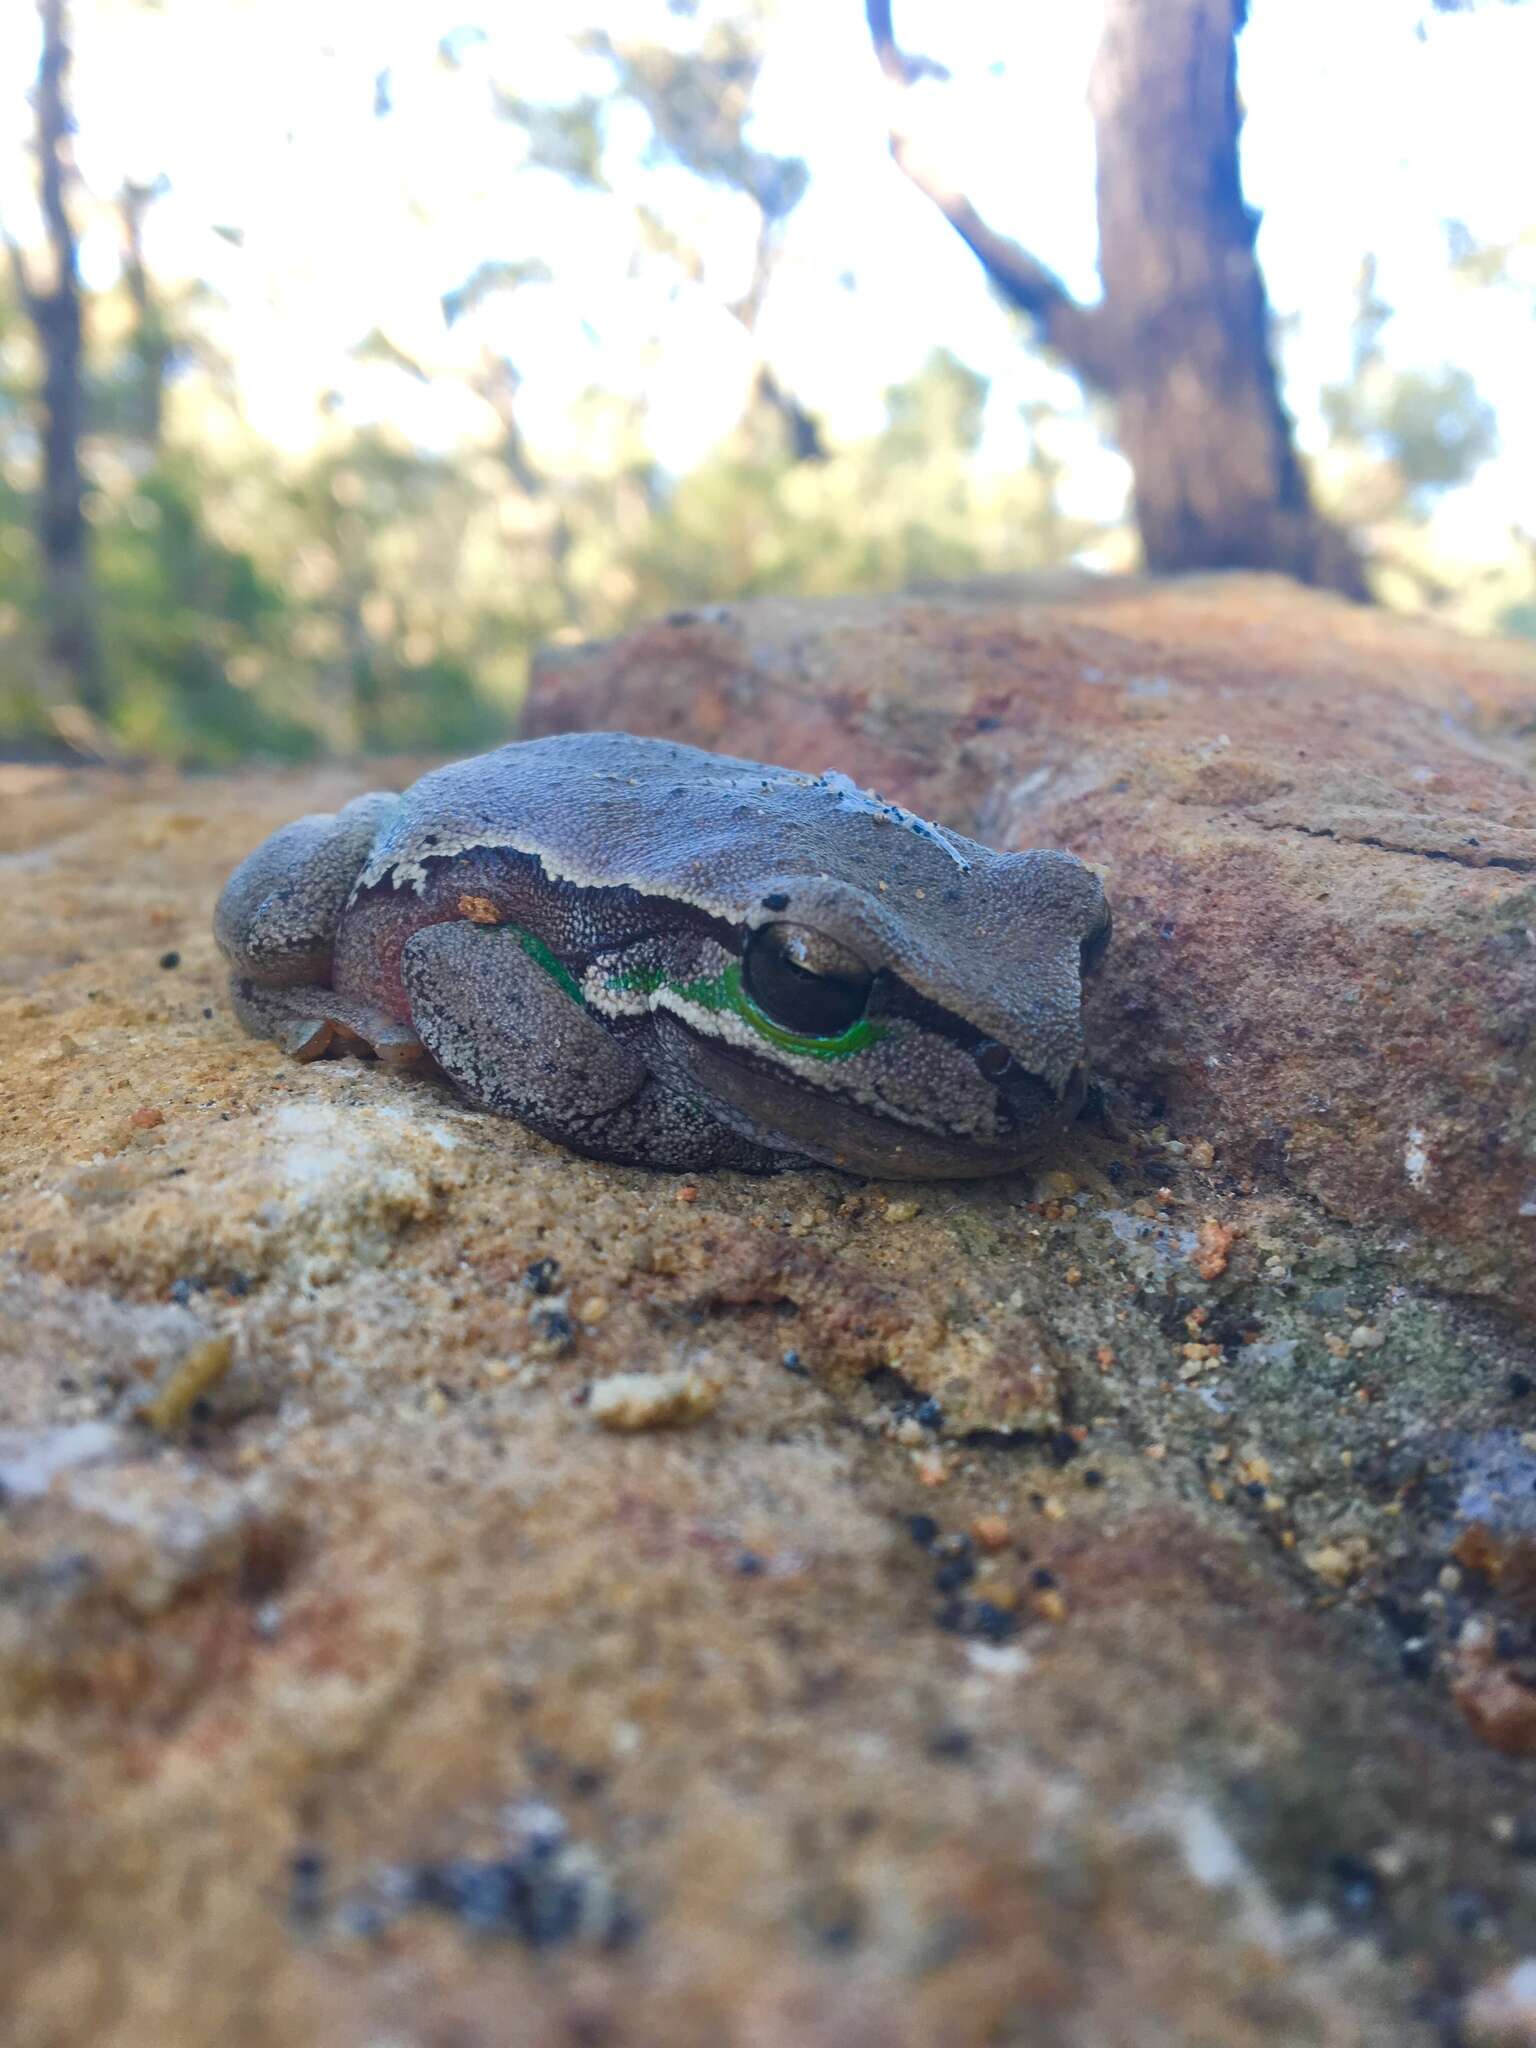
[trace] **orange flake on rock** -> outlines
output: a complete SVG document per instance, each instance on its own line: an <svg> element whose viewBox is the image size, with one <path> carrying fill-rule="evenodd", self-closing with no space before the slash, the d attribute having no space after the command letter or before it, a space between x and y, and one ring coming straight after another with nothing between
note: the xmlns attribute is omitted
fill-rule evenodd
<svg viewBox="0 0 1536 2048"><path fill-rule="evenodd" d="M495 924L501 921L500 913L490 899L482 896L463 894L457 900L457 909L460 916L477 924Z"/></svg>
<svg viewBox="0 0 1536 2048"><path fill-rule="evenodd" d="M1236 1230L1222 1224L1214 1218L1205 1218L1199 1226L1195 1255L1192 1262L1200 1278L1207 1281L1213 1281L1221 1276L1227 1269L1231 1245L1238 1234Z"/></svg>
<svg viewBox="0 0 1536 2048"><path fill-rule="evenodd" d="M1536 1756L1536 1687L1516 1668L1498 1660L1494 1630L1486 1624L1468 1624L1457 1647L1451 1691L1456 1704L1475 1736L1504 1755Z"/></svg>

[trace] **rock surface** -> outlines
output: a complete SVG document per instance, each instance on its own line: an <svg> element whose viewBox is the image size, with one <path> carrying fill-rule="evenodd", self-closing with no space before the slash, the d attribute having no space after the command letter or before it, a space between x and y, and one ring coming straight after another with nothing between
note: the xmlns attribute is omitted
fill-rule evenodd
<svg viewBox="0 0 1536 2048"><path fill-rule="evenodd" d="M282 2042L591 2048L1358 2048L1536 2040L1536 1405L1532 1018L1536 1018L1536 663L1527 651L1448 639L1259 581L756 606L674 622L545 665L528 729L618 725L853 776L999 844L1063 843L1104 867L1118 930L1094 1003L1105 1108L1034 1175L971 1186L864 1186L829 1173L690 1181L580 1161L414 1077L346 1060L299 1068L233 1028L207 923L221 874L267 830L415 767L202 781L0 767L0 2037L20 2048ZM590 1390L616 1381L644 1428L603 1428Z"/></svg>

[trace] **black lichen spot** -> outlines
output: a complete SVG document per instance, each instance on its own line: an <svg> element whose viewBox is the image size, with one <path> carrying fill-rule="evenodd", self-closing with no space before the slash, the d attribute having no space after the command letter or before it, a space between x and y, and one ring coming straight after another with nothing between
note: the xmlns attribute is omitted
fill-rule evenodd
<svg viewBox="0 0 1536 2048"><path fill-rule="evenodd" d="M1050 1454L1054 1463L1059 1467L1064 1466L1078 1455L1081 1447L1077 1440L1070 1432L1063 1430L1055 1433L1050 1440Z"/></svg>
<svg viewBox="0 0 1536 2048"><path fill-rule="evenodd" d="M798 1350L788 1349L782 1353L780 1361L783 1369L797 1376L808 1377L808 1370L802 1361Z"/></svg>
<svg viewBox="0 0 1536 2048"><path fill-rule="evenodd" d="M181 963L181 956L178 951L170 950L161 955L158 964L162 970L173 970L179 967Z"/></svg>
<svg viewBox="0 0 1536 2048"><path fill-rule="evenodd" d="M543 1868L544 1856L523 1854L493 1861L461 1859L417 1869L413 1903L446 1912L473 1933L516 1937L532 1948L551 1947L570 1940L580 1929L584 1900L582 1882Z"/></svg>
<svg viewBox="0 0 1536 2048"><path fill-rule="evenodd" d="M1333 1885L1336 1909L1344 1917L1357 1920L1366 1918L1375 1912L1381 1901L1382 1885L1380 1877L1370 1864L1352 1854L1340 1853L1329 1860L1328 1873Z"/></svg>
<svg viewBox="0 0 1536 2048"><path fill-rule="evenodd" d="M1380 1596L1376 1602L1377 1611L1388 1626L1401 1638L1420 1637L1425 1634L1429 1626L1427 1611L1421 1607L1407 1605L1396 1594L1388 1593Z"/></svg>
<svg viewBox="0 0 1536 2048"><path fill-rule="evenodd" d="M1400 1652L1399 1662L1401 1671L1405 1677L1417 1680L1427 1679L1433 1672L1435 1664L1435 1653L1433 1645L1427 1638L1416 1638L1405 1642Z"/></svg>
<svg viewBox="0 0 1536 2048"><path fill-rule="evenodd" d="M858 1945L863 1933L864 1911L858 1895L844 1885L833 1883L821 1887L801 1908L802 1922L818 1947L831 1953L845 1953Z"/></svg>
<svg viewBox="0 0 1536 2048"><path fill-rule="evenodd" d="M1520 1400L1527 1398L1532 1392L1536 1384L1528 1374L1516 1371L1510 1374L1506 1382L1506 1392L1511 1399Z"/></svg>
<svg viewBox="0 0 1536 2048"><path fill-rule="evenodd" d="M929 1737L925 1746L928 1754L938 1760L952 1762L962 1762L970 1760L974 1753L974 1739L968 1730L952 1725L938 1729Z"/></svg>
<svg viewBox="0 0 1536 2048"><path fill-rule="evenodd" d="M1019 1633L1020 1625L1017 1615L989 1601L952 1599L936 1612L935 1619L938 1626L948 1632L977 1638L991 1644L1002 1644Z"/></svg>
<svg viewBox="0 0 1536 2048"><path fill-rule="evenodd" d="M924 1549L932 1549L940 1534L938 1522L931 1516L924 1514L914 1514L907 1519L907 1531L912 1540Z"/></svg>
<svg viewBox="0 0 1536 2048"><path fill-rule="evenodd" d="M934 1589L942 1595L956 1592L976 1576L976 1565L970 1557L961 1556L949 1560L938 1568L934 1576Z"/></svg>
<svg viewBox="0 0 1536 2048"><path fill-rule="evenodd" d="M535 1296L546 1296L554 1291L559 1281L561 1270L559 1260L547 1257L532 1262L526 1269L523 1276L523 1284Z"/></svg>
<svg viewBox="0 0 1536 2048"><path fill-rule="evenodd" d="M973 1632L990 1643L999 1644L1018 1634L1020 1626L1017 1615L989 1601L974 1602L972 1621Z"/></svg>
<svg viewBox="0 0 1536 2048"><path fill-rule="evenodd" d="M1491 1915L1490 1903L1483 1895L1468 1887L1457 1887L1446 1894L1445 1904L1447 1916L1457 1931L1464 1935L1472 1935Z"/></svg>
<svg viewBox="0 0 1536 2048"><path fill-rule="evenodd" d="M326 1868L326 1859L323 1852L313 1847L294 1852L289 1864L288 1916L295 1925L308 1926L317 1922L323 1910Z"/></svg>
<svg viewBox="0 0 1536 2048"><path fill-rule="evenodd" d="M736 1558L734 1568L739 1575L749 1577L761 1576L766 1570L766 1562L758 1553L745 1549Z"/></svg>
<svg viewBox="0 0 1536 2048"><path fill-rule="evenodd" d="M537 1303L529 1310L529 1324L534 1340L550 1355L559 1356L570 1350L576 1341L576 1329L571 1317L562 1309L543 1303Z"/></svg>
<svg viewBox="0 0 1536 2048"><path fill-rule="evenodd" d="M938 1401L930 1397L918 1404L914 1411L914 1419L923 1427L937 1432L943 1427L944 1411Z"/></svg>
<svg viewBox="0 0 1536 2048"><path fill-rule="evenodd" d="M540 1803L515 1820L504 1854L478 1858L461 1857L394 1868L381 1873L370 1898L349 1902L336 1917L348 1932L378 1935L406 1910L429 1910L448 1915L473 1935L514 1939L533 1949L552 1948L582 1936L615 1948L633 1939L640 1923L591 1855L570 1845L562 1815Z"/></svg>

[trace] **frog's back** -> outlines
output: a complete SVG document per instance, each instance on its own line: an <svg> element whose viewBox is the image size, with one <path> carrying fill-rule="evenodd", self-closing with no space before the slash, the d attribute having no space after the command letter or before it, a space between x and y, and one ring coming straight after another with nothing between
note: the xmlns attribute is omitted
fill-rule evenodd
<svg viewBox="0 0 1536 2048"><path fill-rule="evenodd" d="M857 792L842 776L818 776L659 739L598 731L515 743L429 773L406 792L395 820L378 838L358 885L361 891L387 881L420 889L430 863L477 850L504 848L538 857L549 877L583 887L626 886L675 896L733 920L748 914L765 874L840 875L855 848L899 883L937 886L999 856ZM909 832L890 831L893 820L910 826Z"/></svg>

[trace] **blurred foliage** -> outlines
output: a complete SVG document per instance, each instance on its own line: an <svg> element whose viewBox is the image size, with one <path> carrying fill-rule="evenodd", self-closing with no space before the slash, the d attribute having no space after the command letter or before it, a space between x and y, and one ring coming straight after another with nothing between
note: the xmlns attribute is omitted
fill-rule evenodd
<svg viewBox="0 0 1536 2048"><path fill-rule="evenodd" d="M1394 366L1385 347L1394 311L1378 294L1375 263L1367 256L1359 270L1349 376L1321 391L1321 410L1331 438L1318 468L1319 496L1332 515L1363 533L1368 543L1374 592L1380 601L1406 611L1436 613L1463 627L1531 635L1536 624L1536 533L1513 527L1494 537L1478 531L1470 557L1448 546L1441 515L1450 494L1464 490L1499 444L1497 418L1466 371L1448 363L1429 369ZM1477 245L1462 222L1446 223L1453 289L1525 291L1514 266L1529 236L1492 248Z"/></svg>
<svg viewBox="0 0 1536 2048"><path fill-rule="evenodd" d="M771 0L709 6L674 0L675 37L665 45L628 41L614 26L578 39L609 85L548 105L492 80L495 111L522 136L531 171L610 198L607 139L619 115L647 124L646 158L746 208L749 283L714 286L694 212L656 185L627 194L631 272L667 292L710 291L756 365L737 427L686 475L664 472L649 443L644 403L593 387L570 424L579 459L546 457L523 433L521 372L476 323L548 284L558 259L487 252L441 301L446 360L425 362L368 306L359 306L353 360L412 387L457 380L467 425L451 444L427 449L320 396L313 445L301 456L267 447L245 425L216 293L205 280L134 274L130 251L117 285L99 282L91 310L89 482L100 622L113 682L110 744L198 763L352 750L468 750L507 736L537 646L611 633L670 608L767 592L841 592L1027 570L1077 559L1129 567L1129 532L1067 516L1062 483L1086 424L1037 405L1020 424L1025 458L1004 471L979 458L988 383L943 348L885 396L883 425L859 440L832 440L770 368L756 334L790 219L809 187L808 166L751 142L751 101L771 23ZM1447 564L1437 534L1438 509L1496 445L1497 423L1463 372L1395 367L1386 346L1392 316L1364 266L1350 373L1323 395L1329 441L1314 462L1324 504L1363 533L1381 596L1404 607L1536 634L1536 537L1519 534L1481 565ZM47 743L58 728L58 683L44 663L32 521L40 367L28 323L0 277L0 744ZM1451 223L1447 264L1457 290L1519 291L1524 242L1488 249ZM449 71L470 64L484 38L468 26L440 45L437 62ZM152 214L162 187L79 202ZM391 79L379 74L373 112L391 116ZM213 228L234 249L244 240L238 220Z"/></svg>

